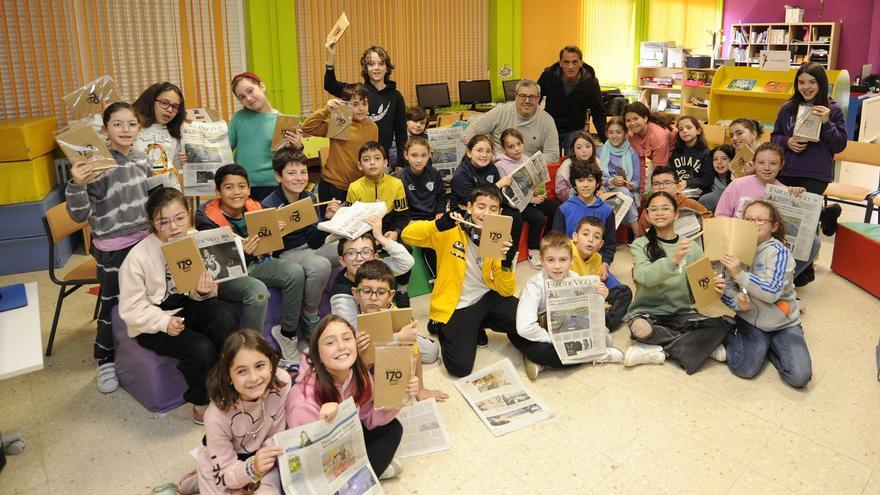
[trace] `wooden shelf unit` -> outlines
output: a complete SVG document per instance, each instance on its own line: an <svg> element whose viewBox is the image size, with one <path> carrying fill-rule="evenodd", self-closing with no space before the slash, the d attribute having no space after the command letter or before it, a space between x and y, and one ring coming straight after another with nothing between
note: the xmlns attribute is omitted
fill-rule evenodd
<svg viewBox="0 0 880 495"><path fill-rule="evenodd" d="M716 70L707 68L703 69L684 68L684 78L682 82L682 107L681 116L693 116L705 124L708 120L709 107L702 107L692 104L691 99L695 97L704 100L709 100ZM687 82L694 80L706 80L705 86L696 86L688 85Z"/></svg>
<svg viewBox="0 0 880 495"><path fill-rule="evenodd" d="M681 84L684 76L684 68L650 67L639 66L637 69L637 87L639 95L638 100L645 104L653 111L658 111L669 115L675 118L682 114L680 109L666 109L662 111L652 107L651 102L652 95L657 95L659 100L669 97L670 94L676 94L680 95L680 103L684 103L682 92L683 88ZM643 78L668 78L672 79L673 83L671 87L659 87L644 83Z"/></svg>
<svg viewBox="0 0 880 495"><path fill-rule="evenodd" d="M788 50L792 55L792 67L796 67L805 61L814 61L821 64L828 70L836 70L840 40L841 22L804 22L802 23L734 23L729 37L731 41L728 57L736 60L737 65L750 66L757 66L760 50ZM815 50L827 50L827 56L820 59L816 58Z"/></svg>

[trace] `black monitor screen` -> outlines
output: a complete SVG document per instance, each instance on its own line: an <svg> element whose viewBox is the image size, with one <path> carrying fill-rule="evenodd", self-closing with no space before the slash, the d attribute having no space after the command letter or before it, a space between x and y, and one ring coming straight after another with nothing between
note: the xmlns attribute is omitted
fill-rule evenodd
<svg viewBox="0 0 880 495"><path fill-rule="evenodd" d="M473 80L471 81L459 81L459 99L461 104L492 103L491 85L489 80Z"/></svg>
<svg viewBox="0 0 880 495"><path fill-rule="evenodd" d="M502 84L505 97L505 101L513 101L515 98L516 86L520 81L518 78L513 80L503 80Z"/></svg>
<svg viewBox="0 0 880 495"><path fill-rule="evenodd" d="M416 93L419 106L423 108L435 108L451 106L451 102L448 85L447 83L434 83L430 84L416 84Z"/></svg>

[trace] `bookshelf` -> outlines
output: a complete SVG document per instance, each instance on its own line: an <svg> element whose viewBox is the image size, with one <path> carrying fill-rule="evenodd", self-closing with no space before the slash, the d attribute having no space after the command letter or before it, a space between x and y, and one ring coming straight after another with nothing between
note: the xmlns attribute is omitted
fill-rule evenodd
<svg viewBox="0 0 880 495"><path fill-rule="evenodd" d="M653 111L667 114L676 118L681 115L683 99L682 94L682 82L685 68L651 67L638 66L637 71L637 78L638 100L645 104Z"/></svg>
<svg viewBox="0 0 880 495"><path fill-rule="evenodd" d="M731 43L729 49L728 58L733 58L738 65L757 66L760 50L788 50L792 56L792 66L795 67L806 61L818 62L828 70L836 69L840 40L841 22L816 22L814 23L746 23L732 24Z"/></svg>
<svg viewBox="0 0 880 495"><path fill-rule="evenodd" d="M716 70L714 69L701 69L683 68L681 116L693 116L705 124L708 120L708 104L705 106L695 104L692 100L696 99L706 103L710 98L712 85Z"/></svg>

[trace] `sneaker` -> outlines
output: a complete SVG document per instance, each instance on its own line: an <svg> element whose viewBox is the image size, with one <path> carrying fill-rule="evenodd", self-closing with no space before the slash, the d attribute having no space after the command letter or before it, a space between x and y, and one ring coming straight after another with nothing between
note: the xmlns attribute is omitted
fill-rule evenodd
<svg viewBox="0 0 880 495"><path fill-rule="evenodd" d="M192 418L194 423L198 425L204 425L204 418L205 412L207 408L207 405L193 405Z"/></svg>
<svg viewBox="0 0 880 495"><path fill-rule="evenodd" d="M628 367L635 366L641 364L662 364L665 360L665 354L661 346L644 344L645 343L637 343L627 348L623 361L624 365Z"/></svg>
<svg viewBox="0 0 880 495"><path fill-rule="evenodd" d="M177 483L176 490L181 495L193 495L199 493L198 480L198 474L196 470L193 470L182 477L180 481Z"/></svg>
<svg viewBox="0 0 880 495"><path fill-rule="evenodd" d="M439 359L440 351L439 347L433 340L421 335L417 335L417 341L422 364L433 364Z"/></svg>
<svg viewBox="0 0 880 495"><path fill-rule="evenodd" d="M523 355L523 361L524 367L527 377L531 380L536 380L540 372L543 368L543 366L533 362Z"/></svg>
<svg viewBox="0 0 880 495"><path fill-rule="evenodd" d="M820 222L822 233L827 236L833 236L836 232L838 225L838 219L842 212L842 207L838 204L834 204L823 209L820 215Z"/></svg>
<svg viewBox="0 0 880 495"><path fill-rule="evenodd" d="M540 251L536 249L528 249L528 261L531 267L536 270L540 270L542 268L542 264L540 258Z"/></svg>
<svg viewBox="0 0 880 495"><path fill-rule="evenodd" d="M301 361L301 354L298 348L298 339L296 336L289 338L281 334L281 325L274 325L271 330L271 334L280 347L282 356L285 360L297 363Z"/></svg>
<svg viewBox="0 0 880 495"><path fill-rule="evenodd" d="M430 334L438 336L444 325L443 323L430 319L427 325L427 329Z"/></svg>
<svg viewBox="0 0 880 495"><path fill-rule="evenodd" d="M407 292L398 291L395 296L395 305L399 308L407 308L411 307L410 304L410 299Z"/></svg>
<svg viewBox="0 0 880 495"><path fill-rule="evenodd" d="M711 358L719 362L726 362L726 349L723 344L720 344L710 355Z"/></svg>
<svg viewBox="0 0 880 495"><path fill-rule="evenodd" d="M403 471L403 467L401 463L395 457L388 466L382 473L379 478L381 480L386 480L395 478L399 476Z"/></svg>
<svg viewBox="0 0 880 495"><path fill-rule="evenodd" d="M105 393L111 393L118 389L119 385L115 364L114 362L109 362L97 367L97 387L100 392Z"/></svg>
<svg viewBox="0 0 880 495"><path fill-rule="evenodd" d="M622 351L613 347L608 347L604 356L593 361L594 364L614 363L618 363L624 361L624 355Z"/></svg>
<svg viewBox="0 0 880 495"><path fill-rule="evenodd" d="M489 347L488 346L488 336L485 330L485 329L480 328L478 333L477 342L477 346L483 348Z"/></svg>

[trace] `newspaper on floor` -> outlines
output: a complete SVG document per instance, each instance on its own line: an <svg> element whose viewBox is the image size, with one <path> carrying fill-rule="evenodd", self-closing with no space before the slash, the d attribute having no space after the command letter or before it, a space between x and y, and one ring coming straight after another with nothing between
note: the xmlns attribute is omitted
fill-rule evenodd
<svg viewBox="0 0 880 495"><path fill-rule="evenodd" d="M820 216L823 206L823 196L811 193L805 192L796 197L790 193L787 187L768 184L765 189L764 199L776 206L783 219L786 228L785 243L792 252L795 259L805 261L809 259L810 252L816 235Z"/></svg>
<svg viewBox="0 0 880 495"><path fill-rule="evenodd" d="M564 279L558 282L548 278L545 282L545 293L547 328L553 345L562 364L572 364L588 362L606 354L606 338L608 331L605 325L604 299L597 291L600 280L598 276L592 275Z"/></svg>
<svg viewBox="0 0 880 495"><path fill-rule="evenodd" d="M617 191L600 193L599 197L608 204L612 208L615 218L615 228L618 228L621 224L633 203L633 198L627 194Z"/></svg>
<svg viewBox="0 0 880 495"><path fill-rule="evenodd" d="M507 358L497 363L458 380L454 384L493 435L500 436L552 417L554 413L546 403L536 397L524 387L510 360Z"/></svg>
<svg viewBox="0 0 880 495"><path fill-rule="evenodd" d="M211 273L215 282L222 282L248 275L247 268L240 238L228 227L219 228L194 232L193 236L206 270Z"/></svg>
<svg viewBox="0 0 880 495"><path fill-rule="evenodd" d="M184 195L192 197L199 196L212 196L216 194L216 188L214 180L214 176L216 172L223 164L219 162L199 163L194 163L186 162L182 167L183 182L184 186L183 191Z"/></svg>
<svg viewBox="0 0 880 495"><path fill-rule="evenodd" d="M452 446L449 436L435 399L430 399L416 402L402 409L397 417L403 427L403 436L396 455L401 458L413 457L443 451L451 450Z"/></svg>
<svg viewBox="0 0 880 495"><path fill-rule="evenodd" d="M319 494L352 495L384 493L377 476L372 469L368 460L361 422L353 398L349 398L339 404L335 419L331 422L321 420L281 432L274 436L275 443L284 450L278 459L279 471L284 491L286 495Z"/></svg>
<svg viewBox="0 0 880 495"><path fill-rule="evenodd" d="M519 211L523 211L529 203L538 187L545 184L549 181L549 174L547 170L547 165L542 152L538 151L527 159L516 169L510 174L512 178L512 182L510 186L505 187L501 189L502 194L507 200L511 206L518 209Z"/></svg>
<svg viewBox="0 0 880 495"><path fill-rule="evenodd" d="M318 223L318 229L322 231L334 234L340 238L355 239L368 232L373 228L364 220L371 216L375 216L382 218L387 212L387 205L383 202L362 202L358 201L351 205L340 208L333 216L331 220ZM329 236L327 242L332 242Z"/></svg>
<svg viewBox="0 0 880 495"><path fill-rule="evenodd" d="M228 128L226 122L222 121L207 122L197 121L183 124L181 131L181 139L187 158L187 164L200 164L213 163L226 164L234 162L231 148L228 139Z"/></svg>
<svg viewBox="0 0 880 495"><path fill-rule="evenodd" d="M433 128L426 130L427 136L431 149L431 161L432 165L441 175L445 181L450 181L455 170L461 162L465 153L465 145L461 140L464 128L461 126L452 126L454 127Z"/></svg>

